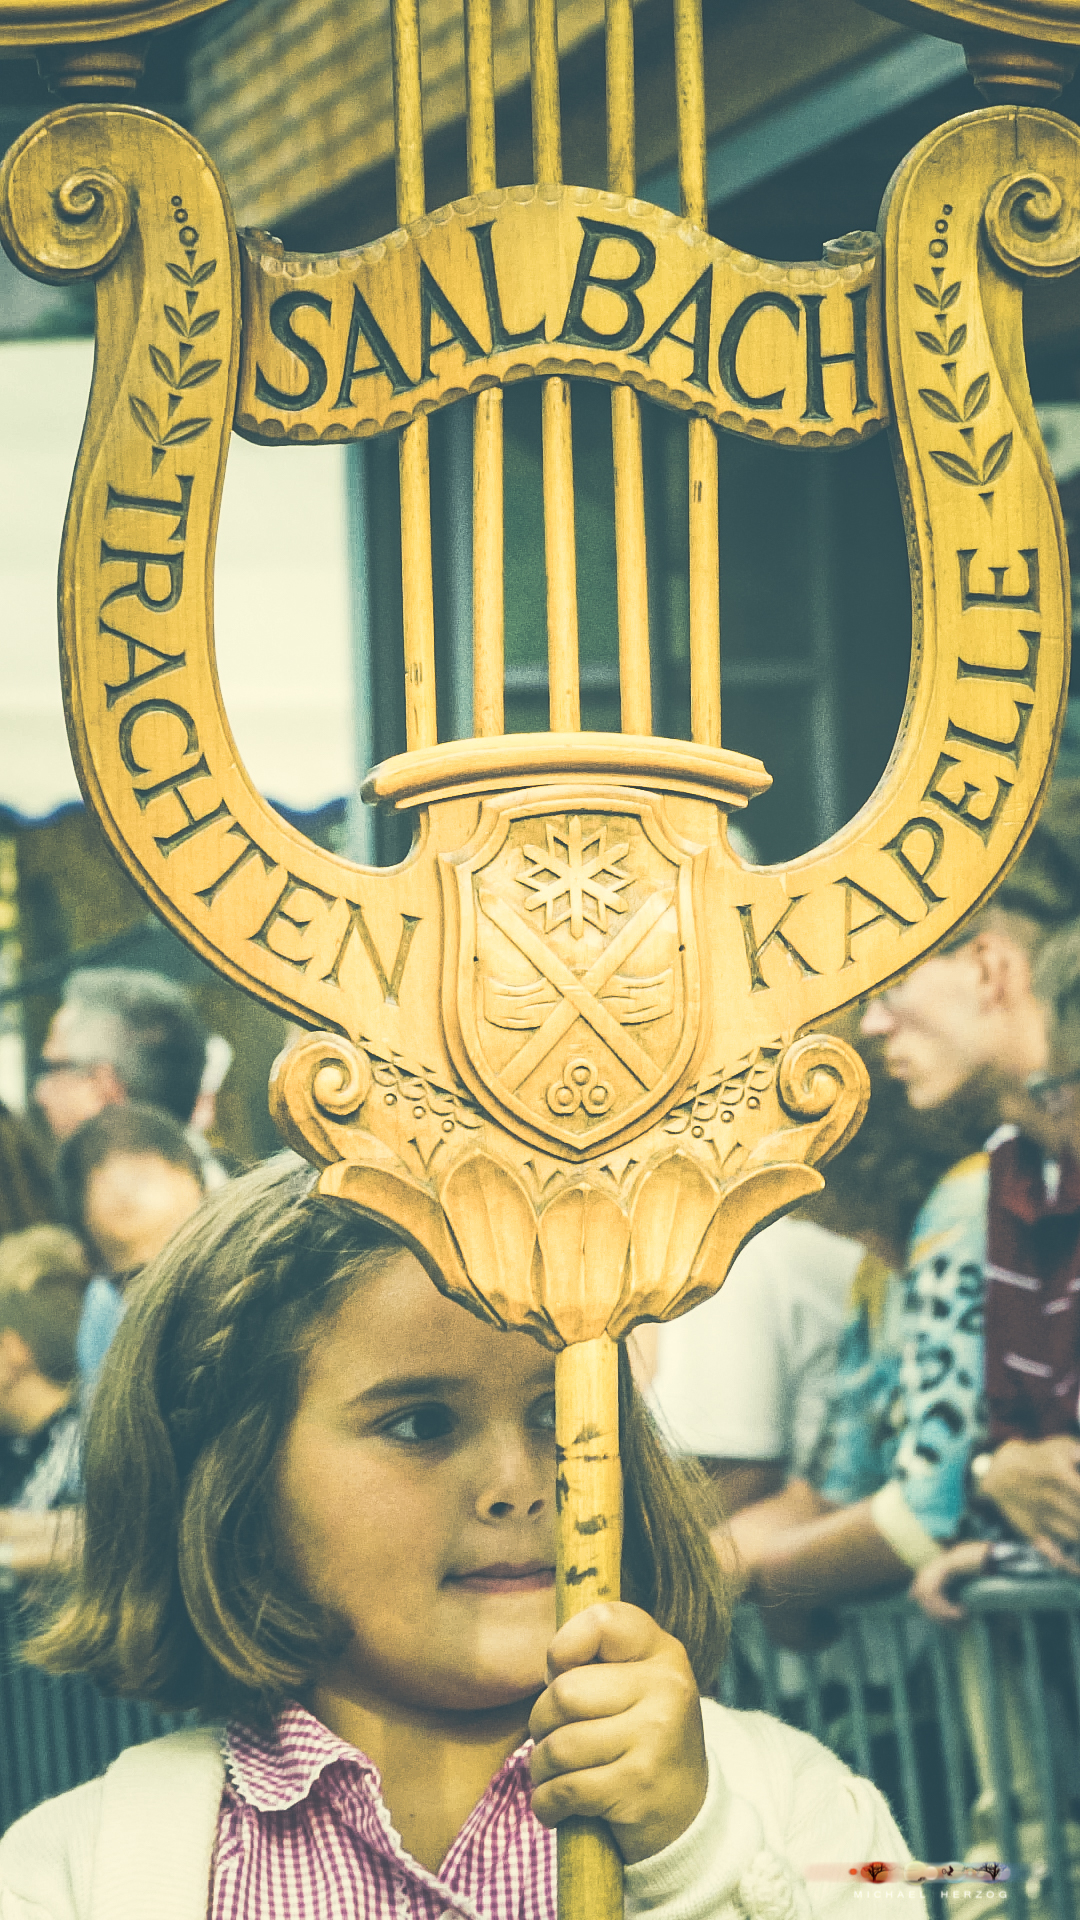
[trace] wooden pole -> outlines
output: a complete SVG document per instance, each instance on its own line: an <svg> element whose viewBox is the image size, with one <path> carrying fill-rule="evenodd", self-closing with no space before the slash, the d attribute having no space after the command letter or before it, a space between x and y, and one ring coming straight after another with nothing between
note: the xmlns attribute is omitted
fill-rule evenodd
<svg viewBox="0 0 1080 1920"><path fill-rule="evenodd" d="M715 430L707 420L692 418L689 424L689 601L692 740L717 747L720 743L720 608L717 447ZM707 230L707 161L701 0L675 0L675 43L680 187L683 216Z"/></svg>
<svg viewBox="0 0 1080 1920"><path fill-rule="evenodd" d="M504 511L503 396L501 387L483 391L475 401L473 439L473 691L474 733L479 736L500 735L504 730ZM470 194L478 195L497 185L495 138L494 75L491 0L466 0L465 20L468 178Z"/></svg>
<svg viewBox="0 0 1080 1920"><path fill-rule="evenodd" d="M615 387L611 396L614 481L621 714L622 731L642 735L652 732L651 672L649 644L648 589L640 399L630 387ZM610 190L632 197L636 188L633 9L631 0L605 0L608 174Z"/></svg>
<svg viewBox="0 0 1080 1920"><path fill-rule="evenodd" d="M618 1346L606 1335L565 1348L556 1358L556 1436L558 1464L557 1624L599 1601L619 1598L622 1539L622 1480L619 1449ZM563 1822L558 1831L558 1920L619 1920L623 1912L622 1861L605 1822L585 1819Z"/></svg>
<svg viewBox="0 0 1080 1920"><path fill-rule="evenodd" d="M402 431L399 446L406 734L408 750L436 745L437 731L428 420L422 416ZM394 95L397 218L402 226L423 216L425 206L419 0L392 0L391 18Z"/></svg>
<svg viewBox="0 0 1080 1920"><path fill-rule="evenodd" d="M544 382L542 405L542 438L550 729L557 732L580 730L579 652L570 383L555 377ZM557 0L530 0L529 11L533 172L536 183L558 183L562 177L562 159L557 22Z"/></svg>

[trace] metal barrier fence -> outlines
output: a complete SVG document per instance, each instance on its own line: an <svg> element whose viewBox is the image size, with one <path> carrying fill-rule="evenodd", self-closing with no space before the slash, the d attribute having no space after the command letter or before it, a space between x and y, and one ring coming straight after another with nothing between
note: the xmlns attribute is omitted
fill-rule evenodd
<svg viewBox="0 0 1080 1920"><path fill-rule="evenodd" d="M186 1724L185 1718L160 1714L138 1702L107 1699L79 1676L53 1678L30 1667L20 1658L20 1641L25 1622L14 1596L0 1593L0 1833L38 1802L97 1776L123 1749Z"/></svg>
<svg viewBox="0 0 1080 1920"><path fill-rule="evenodd" d="M979 1917L998 1909L1010 1920L1080 1920L1080 1584L1068 1577L976 1580L963 1590L969 1620L959 1628L937 1628L902 1596L838 1610L839 1638L821 1653L796 1656L773 1648L756 1608L737 1609L730 1655L718 1689L722 1700L742 1708L759 1707L809 1731L883 1788L917 1860L930 1863L973 1861L1011 1867L1011 1873L984 1887L959 1883L941 1894L949 1909L962 1897Z"/></svg>
<svg viewBox="0 0 1080 1920"><path fill-rule="evenodd" d="M816 1736L885 1791L917 1859L933 1863L974 1859L1011 1865L1013 1872L991 1887L946 1889L944 1901L974 1897L979 1920L996 1904L1007 1920L1080 1920L1080 1582L1048 1578L978 1580L964 1590L970 1621L958 1629L937 1629L902 1597L838 1609L839 1637L828 1649L810 1656L777 1652L755 1607L738 1608L730 1653L718 1691L729 1705L766 1710ZM0 1593L0 1831L37 1802L97 1775L122 1749L186 1723L134 1702L107 1700L81 1678L48 1678L19 1658L20 1617L15 1600Z"/></svg>

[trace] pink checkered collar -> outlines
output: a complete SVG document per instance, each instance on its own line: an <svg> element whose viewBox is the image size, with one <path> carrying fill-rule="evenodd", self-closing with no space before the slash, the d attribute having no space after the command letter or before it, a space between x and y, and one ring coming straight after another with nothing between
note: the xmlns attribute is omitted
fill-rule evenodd
<svg viewBox="0 0 1080 1920"><path fill-rule="evenodd" d="M289 1701L268 1729L237 1721L228 1723L222 1739L227 1778L239 1797L261 1813L279 1812L302 1804L328 1767L341 1762L373 1798L381 1799L381 1777L377 1766L363 1751L344 1741L297 1701ZM511 1753L492 1780L484 1798L510 1785L528 1786L532 1740L528 1740Z"/></svg>

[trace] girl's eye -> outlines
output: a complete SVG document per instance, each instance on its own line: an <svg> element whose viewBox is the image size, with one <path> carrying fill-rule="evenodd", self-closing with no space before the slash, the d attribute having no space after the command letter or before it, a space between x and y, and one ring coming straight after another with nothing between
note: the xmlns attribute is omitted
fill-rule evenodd
<svg viewBox="0 0 1080 1920"><path fill-rule="evenodd" d="M381 1430L390 1438L412 1444L429 1443L446 1438L451 1433L453 1422L449 1409L439 1404L414 1407L392 1418Z"/></svg>
<svg viewBox="0 0 1080 1920"><path fill-rule="evenodd" d="M534 1406L532 1414L532 1424L541 1431L554 1433L555 1427L555 1397L553 1393L543 1396Z"/></svg>

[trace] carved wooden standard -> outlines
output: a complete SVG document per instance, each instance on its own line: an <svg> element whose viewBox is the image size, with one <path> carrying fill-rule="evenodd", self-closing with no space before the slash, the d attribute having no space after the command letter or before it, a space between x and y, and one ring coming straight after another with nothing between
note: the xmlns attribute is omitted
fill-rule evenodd
<svg viewBox="0 0 1080 1920"><path fill-rule="evenodd" d="M887 193L880 231L830 243L820 264L775 265L733 250L707 234L701 20L696 0L675 0L682 216L635 200L631 0L607 5L608 192L561 183L555 4L532 0L534 186L497 187L489 0L466 4L470 199L426 211L417 0L393 0L399 231L353 253L308 258L234 229L221 179L189 133L135 107L62 106L15 143L0 172L0 228L16 265L43 280L96 279L99 355L61 555L61 628L69 728L83 787L121 859L162 914L211 965L311 1031L277 1063L270 1097L280 1130L323 1170L321 1185L400 1231L444 1292L501 1326L527 1329L557 1350L561 1613L619 1592L620 1500L615 1344L640 1320L672 1318L716 1291L746 1236L823 1183L816 1167L858 1127L868 1092L857 1056L814 1025L909 968L986 898L1037 817L1066 698L1070 592L1060 513L1024 377L1021 281L1069 272L1080 258L1080 133L1054 114L1001 104L942 127L912 152ZM747 868L730 849L726 821L770 783L762 764L721 746L716 428L795 446L849 445L891 423L909 534L915 620L911 685L897 746L878 791L840 835L783 868ZM370 773L366 797L420 814L412 856L393 870L365 870L313 847L270 810L245 775L220 701L212 642L213 546L232 427L257 442L321 442L399 432L407 752ZM502 386L524 376L542 381L550 732L503 734ZM580 732L570 375L611 385L623 733ZM688 415L692 741L652 737L640 393ZM474 739L437 740L427 414L474 396ZM584 1920L620 1911L619 1865L606 1833L571 1823L560 1836L560 1912ZM1037 11L925 3L958 33L975 13ZM1076 40L1073 6L1043 19L1046 44Z"/></svg>

